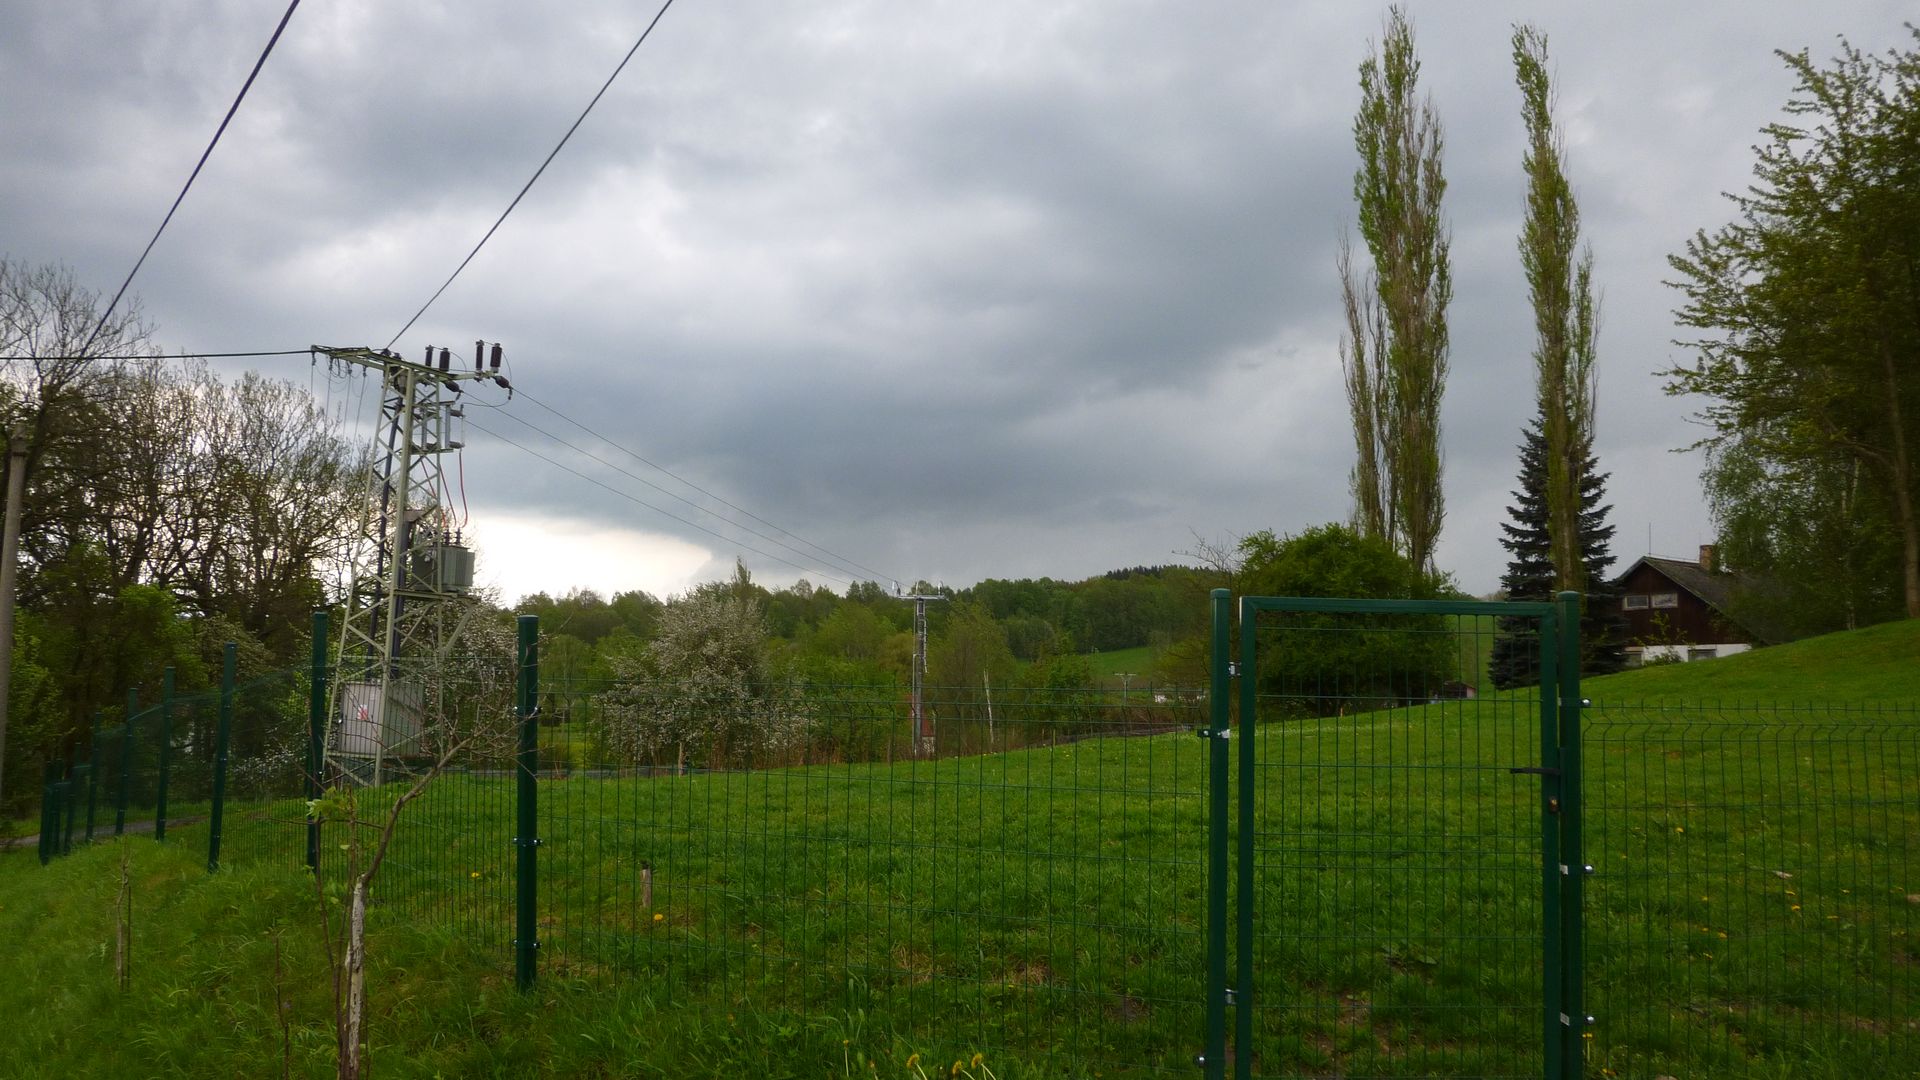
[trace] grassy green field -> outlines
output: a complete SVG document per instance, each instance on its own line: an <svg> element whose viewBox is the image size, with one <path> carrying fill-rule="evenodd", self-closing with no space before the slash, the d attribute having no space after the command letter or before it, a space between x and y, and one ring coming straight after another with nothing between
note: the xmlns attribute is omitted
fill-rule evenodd
<svg viewBox="0 0 1920 1080"><path fill-rule="evenodd" d="M1192 1074L1203 1002L1207 743L1182 734L1095 738L974 757L660 777L587 774L541 781L541 981L529 995L511 990L512 803L498 775L450 776L412 812L375 907L374 1055L380 1075L933 1076L959 1065L973 1076ZM1899 624L1716 661L1590 679L1586 740L1588 988L1593 1076L1898 1076L1920 1057L1920 876L1920 714L1804 708L1809 701L1909 702L1919 696L1920 624ZM1254 737L1254 1043L1245 1048L1257 1076L1538 1075L1540 1015L1538 781L1508 770L1533 760L1535 719L1521 694L1268 726ZM0 930L20 946L0 998L17 1022L0 1044L0 1075L178 1074L324 1075L330 1056L326 989L311 883L300 871L297 803L238 808L227 826L228 873L204 874L204 824L174 828L165 846L134 838L136 962L131 990L117 991L109 974L118 845L101 844L41 869L28 853L0 858Z"/></svg>

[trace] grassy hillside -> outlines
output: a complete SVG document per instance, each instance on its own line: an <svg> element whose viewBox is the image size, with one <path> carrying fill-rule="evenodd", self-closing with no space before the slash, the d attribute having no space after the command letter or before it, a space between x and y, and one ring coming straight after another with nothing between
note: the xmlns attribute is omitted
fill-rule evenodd
<svg viewBox="0 0 1920 1080"><path fill-rule="evenodd" d="M1207 741L1178 734L1095 738L974 757L663 777L578 777L541 781L542 979L529 996L510 987L511 803L499 776L453 776L417 807L375 908L374 1056L380 1075L930 1076L951 1070L981 1076L1185 1074L1198 1041L1203 986ZM1590 1060L1621 1075L1848 1077L1881 1074L1920 1045L1920 808L1911 797L1920 757L1914 713L1759 713L1673 705L1678 702L1912 701L1920 625L1903 623L1714 661L1589 680L1587 786L1589 1010L1601 1017ZM1523 1075L1537 1071L1541 913L1538 780L1510 769L1530 763L1536 725L1521 694L1266 726L1253 739L1256 1052L1265 1075ZM109 842L40 868L29 853L0 857L0 932L17 945L0 1000L16 1021L0 1040L0 1075L279 1075L325 1075L329 1058L328 998L310 883L297 867L297 804L231 813L227 848L238 871L204 874L202 825L171 829L166 847L129 839L136 888L133 988L118 992L110 974L120 850ZM1004 715L1003 730L1046 722Z"/></svg>
<svg viewBox="0 0 1920 1080"><path fill-rule="evenodd" d="M1587 680L1584 687L1591 698L1611 701L1652 700L1696 702L1718 701L1752 703L1836 702L1920 704L1920 621L1911 619L1756 650L1707 662L1663 665Z"/></svg>

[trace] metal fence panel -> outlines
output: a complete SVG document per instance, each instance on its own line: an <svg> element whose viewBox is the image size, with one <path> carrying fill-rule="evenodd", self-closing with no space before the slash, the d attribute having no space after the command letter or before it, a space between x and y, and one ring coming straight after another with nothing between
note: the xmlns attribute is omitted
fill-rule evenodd
<svg viewBox="0 0 1920 1080"><path fill-rule="evenodd" d="M1598 872L1589 883L1589 1002L1597 1018L1591 1062L1615 1075L1782 1075L1842 1077L1904 1075L1920 1061L1920 749L1920 713L1908 706L1632 704L1601 701L1588 708L1585 728L1589 850Z"/></svg>
<svg viewBox="0 0 1920 1080"><path fill-rule="evenodd" d="M1495 693L1486 675L1499 618L1532 617L1548 680L1558 659L1547 605L1462 605L1255 598L1242 601L1238 802L1237 1076L1540 1076L1557 1067L1550 1038L1559 1022L1557 853L1559 796L1542 792L1558 768L1550 695L1534 689Z"/></svg>
<svg viewBox="0 0 1920 1080"><path fill-rule="evenodd" d="M1204 922L1205 748L1195 736L1203 695L1135 686L1125 701L1105 691L953 687L927 690L936 752L917 754L907 687L801 685L759 695L743 715L683 684L549 685L540 793L543 970L572 977L624 979L689 1006L833 1017L960 1060L976 1052L1088 1071L1125 1065L1186 1073L1198 1048ZM700 731L683 742L656 734Z"/></svg>

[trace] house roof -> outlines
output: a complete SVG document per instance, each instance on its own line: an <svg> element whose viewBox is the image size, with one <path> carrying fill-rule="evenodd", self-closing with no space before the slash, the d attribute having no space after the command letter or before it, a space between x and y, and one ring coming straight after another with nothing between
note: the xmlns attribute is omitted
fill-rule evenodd
<svg viewBox="0 0 1920 1080"><path fill-rule="evenodd" d="M1620 575L1615 582L1622 583L1642 563L1659 572L1699 599L1723 613L1735 582L1735 574L1710 572L1702 569L1697 561L1665 558L1648 555L1639 558Z"/></svg>
<svg viewBox="0 0 1920 1080"><path fill-rule="evenodd" d="M1647 555L1639 558L1614 580L1614 585L1621 585L1642 564L1647 565L1712 608L1730 623L1741 627L1762 642L1782 640L1771 632L1775 628L1752 625L1750 620L1734 618L1728 611L1728 601L1736 588L1749 582L1746 576L1732 572L1715 572L1704 570L1696 560L1673 559Z"/></svg>

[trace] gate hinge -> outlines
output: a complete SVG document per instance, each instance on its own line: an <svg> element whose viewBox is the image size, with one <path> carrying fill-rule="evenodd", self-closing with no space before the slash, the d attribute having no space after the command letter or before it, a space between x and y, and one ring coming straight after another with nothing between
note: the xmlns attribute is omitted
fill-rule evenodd
<svg viewBox="0 0 1920 1080"><path fill-rule="evenodd" d="M1239 675L1239 670L1238 663L1234 661L1229 661L1227 667L1227 673L1230 678L1237 678Z"/></svg>
<svg viewBox="0 0 1920 1080"><path fill-rule="evenodd" d="M1231 987L1223 987L1224 995L1224 1003L1230 1006L1235 1005L1237 1001L1237 993L1235 989Z"/></svg>

